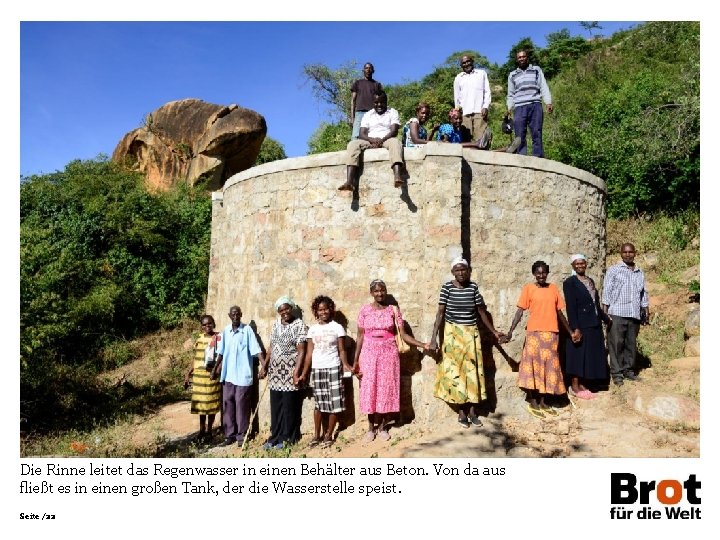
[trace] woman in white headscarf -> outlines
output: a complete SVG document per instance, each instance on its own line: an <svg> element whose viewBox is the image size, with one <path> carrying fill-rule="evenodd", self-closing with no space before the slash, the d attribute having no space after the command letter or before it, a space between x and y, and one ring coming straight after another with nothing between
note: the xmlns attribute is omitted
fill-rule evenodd
<svg viewBox="0 0 720 540"><path fill-rule="evenodd" d="M606 380L608 375L605 344L602 329L603 322L609 326L612 322L601 308L598 292L593 280L586 275L587 259L584 254L576 254L571 257L571 264L575 275L569 277L563 283L568 323L575 339L570 338L566 339L565 360L565 371L571 378L570 394L582 399L592 399L596 396L582 383L592 380Z"/></svg>
<svg viewBox="0 0 720 540"><path fill-rule="evenodd" d="M487 399L482 357L479 327L480 320L500 341L505 336L494 328L488 316L485 303L475 282L470 281L470 270L466 259L459 257L452 261L451 269L454 279L445 283L441 288L438 309L430 343L430 349L439 350L436 339L441 326L444 322L442 350L442 359L437 368L434 395L451 405L458 413L458 421L463 428L483 425L478 416L477 407L481 401Z"/></svg>
<svg viewBox="0 0 720 540"><path fill-rule="evenodd" d="M300 429L302 406L302 395L299 389L303 382L303 367L305 359L307 327L302 320L295 315L296 305L288 296L278 298L274 305L279 317L273 324L268 352L260 370L260 378L267 376L270 388L271 434L264 446L266 450L271 448L280 449L301 439Z"/></svg>

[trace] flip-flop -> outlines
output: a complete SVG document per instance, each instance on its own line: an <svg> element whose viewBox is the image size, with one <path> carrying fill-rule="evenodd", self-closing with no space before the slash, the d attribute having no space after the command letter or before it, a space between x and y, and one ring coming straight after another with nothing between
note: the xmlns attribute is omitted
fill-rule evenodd
<svg viewBox="0 0 720 540"><path fill-rule="evenodd" d="M329 448L331 445L332 447L333 442L332 440L324 440L319 444L319 448L324 449Z"/></svg>
<svg viewBox="0 0 720 540"><path fill-rule="evenodd" d="M321 439L313 439L308 443L308 447L311 448L318 446L319 444L323 442L323 440Z"/></svg>
<svg viewBox="0 0 720 540"><path fill-rule="evenodd" d="M544 414L552 416L558 416L559 412L555 409L551 407L544 407L540 409Z"/></svg>
<svg viewBox="0 0 720 540"><path fill-rule="evenodd" d="M533 416L537 417L538 418L545 418L545 414L544 413L541 409L533 407L532 405L528 404L527 407L528 412Z"/></svg>

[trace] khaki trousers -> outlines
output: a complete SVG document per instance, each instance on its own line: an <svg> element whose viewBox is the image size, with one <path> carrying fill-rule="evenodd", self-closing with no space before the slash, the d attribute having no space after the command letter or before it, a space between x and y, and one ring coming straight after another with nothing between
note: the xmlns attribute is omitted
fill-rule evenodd
<svg viewBox="0 0 720 540"><path fill-rule="evenodd" d="M363 151L371 147L371 144L367 141L360 139L352 139L347 147L347 154L346 165L353 166L359 166L360 162L360 157ZM402 163L403 159L402 146L400 142L397 138L391 138L383 142L383 147L389 150L391 166L397 163Z"/></svg>
<svg viewBox="0 0 720 540"><path fill-rule="evenodd" d="M488 124L480 112L462 116L462 125L469 129L471 132L473 142L478 141L482 136L487 128Z"/></svg>

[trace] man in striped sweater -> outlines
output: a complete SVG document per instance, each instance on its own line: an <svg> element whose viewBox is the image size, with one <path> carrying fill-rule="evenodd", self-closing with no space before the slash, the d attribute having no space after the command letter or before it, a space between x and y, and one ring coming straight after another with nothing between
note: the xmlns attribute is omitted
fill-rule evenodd
<svg viewBox="0 0 720 540"><path fill-rule="evenodd" d="M553 107L551 94L541 69L537 66L529 64L528 52L524 50L519 50L516 56L518 68L509 74L507 100L508 114L514 116L514 127L515 139L508 151L515 151L520 154L527 154L526 133L529 126L531 135L533 156L544 157L542 138L543 115L542 102L544 100L549 114L553 112Z"/></svg>

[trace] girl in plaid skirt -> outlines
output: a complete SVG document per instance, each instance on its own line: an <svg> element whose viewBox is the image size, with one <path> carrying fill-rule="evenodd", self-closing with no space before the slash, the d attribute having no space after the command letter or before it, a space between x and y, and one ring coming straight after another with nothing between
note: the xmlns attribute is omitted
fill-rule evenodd
<svg viewBox="0 0 720 540"><path fill-rule="evenodd" d="M316 297L312 304L312 311L318 322L310 327L307 334L307 357L311 358L311 363L305 362L304 377L310 367L310 381L315 399L314 422L315 434L310 446L320 445L323 449L331 446L338 413L344 411L343 371L352 371L347 361L344 338L346 334L342 326L333 320L335 313L335 303L330 297L320 295Z"/></svg>

